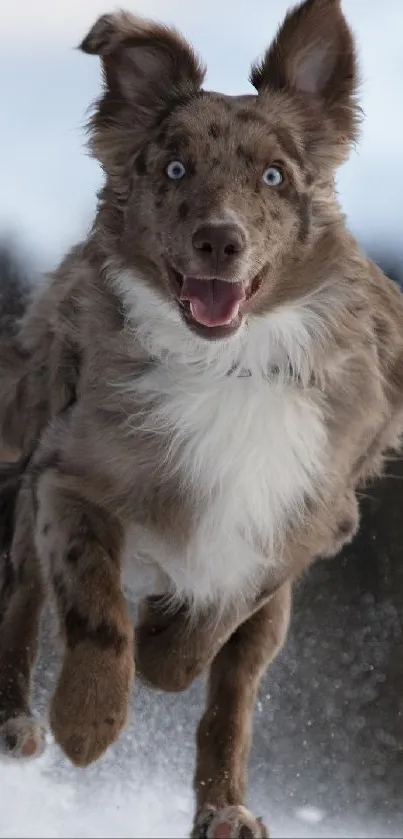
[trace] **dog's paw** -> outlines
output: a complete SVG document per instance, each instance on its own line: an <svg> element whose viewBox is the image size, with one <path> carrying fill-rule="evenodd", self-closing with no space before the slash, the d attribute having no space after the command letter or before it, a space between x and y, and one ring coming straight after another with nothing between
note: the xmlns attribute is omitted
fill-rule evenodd
<svg viewBox="0 0 403 839"><path fill-rule="evenodd" d="M166 598L162 596L153 596L145 599L141 605L139 622L136 628L136 664L138 676L148 685L167 692L180 692L185 690L206 668L212 656L209 646L210 636L190 624L187 606L182 606L175 612L166 610Z"/></svg>
<svg viewBox="0 0 403 839"><path fill-rule="evenodd" d="M131 687L134 675L134 663L132 646L120 656L109 650L100 650L89 642L85 642L68 652L65 658L56 691L52 701L50 717L51 727L55 739L66 755L76 766L84 767L97 760L118 737L127 722L130 706Z"/></svg>
<svg viewBox="0 0 403 839"><path fill-rule="evenodd" d="M188 613L184 607L175 612L169 612L166 608L166 598L159 596L153 596L145 599L141 605L139 622L136 627L135 640L135 654L137 673L144 682L152 687L169 692L179 692L185 690L198 674L199 668L198 661L194 654L192 640L192 635L189 631Z"/></svg>
<svg viewBox="0 0 403 839"><path fill-rule="evenodd" d="M208 807L200 811L196 818L193 830L191 835L193 839L267 839L269 835L268 831L260 818L255 818L244 806L230 806L220 809Z"/></svg>
<svg viewBox="0 0 403 839"><path fill-rule="evenodd" d="M44 751L46 744L46 729L32 715L26 714L21 714L4 722L0 727L0 754L15 759L33 759L40 756Z"/></svg>

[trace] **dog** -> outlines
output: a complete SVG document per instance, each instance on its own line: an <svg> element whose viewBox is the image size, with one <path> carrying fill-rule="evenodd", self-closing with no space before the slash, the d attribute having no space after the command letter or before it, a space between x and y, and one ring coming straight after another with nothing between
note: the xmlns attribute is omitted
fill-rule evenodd
<svg viewBox="0 0 403 839"><path fill-rule="evenodd" d="M170 691L183 691L198 674L209 671L207 706L198 728L193 837L267 837L267 827L245 808L247 762L253 709L261 677L285 641L290 617L292 585L316 558L334 555L354 536L360 522L356 490L381 472L388 450L398 447L403 424L403 303L400 291L363 253L348 231L335 194L335 174L358 138L361 114L357 98L358 71L353 37L338 0L305 0L288 14L260 62L251 67L252 95L228 96L203 89L204 67L190 45L173 29L121 12L101 16L81 43L83 52L100 57L104 88L90 120L90 147L105 174L92 229L30 299L17 329L2 332L0 347L0 441L17 459L0 473L3 502L0 656L0 743L12 757L34 756L43 749L44 732L30 709L29 684L36 655L39 620L48 588L55 599L64 646L63 663L49 713L53 735L68 758L79 767L93 762L116 740L127 721L134 671L151 686ZM123 581L139 604L135 631L127 612Z"/></svg>

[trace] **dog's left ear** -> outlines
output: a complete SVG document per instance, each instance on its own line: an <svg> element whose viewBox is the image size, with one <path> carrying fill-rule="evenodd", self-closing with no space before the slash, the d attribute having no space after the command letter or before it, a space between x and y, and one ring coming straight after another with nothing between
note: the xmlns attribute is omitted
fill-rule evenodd
<svg viewBox="0 0 403 839"><path fill-rule="evenodd" d="M355 139L358 120L358 110L355 99L357 80L357 67L353 36L342 12L339 0L306 0L287 15L274 40L261 61L252 67L251 82L259 93L266 89L306 95L320 103L331 120L337 133L349 142Z"/></svg>

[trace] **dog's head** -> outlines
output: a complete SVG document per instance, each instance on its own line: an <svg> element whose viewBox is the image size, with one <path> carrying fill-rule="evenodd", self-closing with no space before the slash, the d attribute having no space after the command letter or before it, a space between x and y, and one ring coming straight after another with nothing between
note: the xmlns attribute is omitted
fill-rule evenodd
<svg viewBox="0 0 403 839"><path fill-rule="evenodd" d="M355 99L356 69L353 41L338 0L308 0L289 13L260 63L252 67L250 78L256 94L233 97L203 90L204 68L186 41L175 30L122 13L101 16L80 46L84 52L101 56L105 86L91 121L91 148L105 170L106 184L101 195L99 221L112 249L126 267L134 269L135 280L152 286L155 293L180 314L189 328L205 338L222 338L237 331L243 321L307 290L316 281L311 270L300 289L291 269L334 217L333 187L335 168L346 159L357 132L358 112Z"/></svg>

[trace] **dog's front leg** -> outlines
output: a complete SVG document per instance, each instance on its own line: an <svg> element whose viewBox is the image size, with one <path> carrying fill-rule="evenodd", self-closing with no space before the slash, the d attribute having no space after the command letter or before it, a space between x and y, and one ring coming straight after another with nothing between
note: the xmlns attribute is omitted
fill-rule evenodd
<svg viewBox="0 0 403 839"><path fill-rule="evenodd" d="M123 534L119 523L104 511L88 502L80 493L80 484L67 475L65 466L59 471L56 457L48 459L48 465L37 465L36 498L36 542L39 555L45 566L45 575L53 587L65 646L65 650L61 672L51 706L51 727L56 741L75 765L85 766L97 759L118 736L126 722L130 705L130 694L134 671L133 627L127 612L120 579L120 563Z"/></svg>
<svg viewBox="0 0 403 839"><path fill-rule="evenodd" d="M261 820L252 816L244 806L246 789L246 771L251 738L252 718L259 683L267 667L282 646L286 636L289 623L291 599L291 583L286 583L271 599L236 630L224 645L212 663L209 680L207 707L198 729L197 740L197 765L195 777L196 805L196 814L192 837L196 839L250 839L268 836L267 830Z"/></svg>
<svg viewBox="0 0 403 839"><path fill-rule="evenodd" d="M138 674L155 687L169 691L182 691L211 664L209 680L207 708L199 726L197 740L197 764L195 783L197 809L192 835L193 839L261 839L268 835L266 827L245 808L246 770L250 743L252 716L260 679L268 666L282 646L288 629L291 603L291 580L284 581L273 588L269 584L257 600L247 606L242 617L236 609L229 610L219 618L211 612L202 613L192 621L185 604L174 614L164 608L166 600L162 597L146 598L136 635L136 661Z"/></svg>

